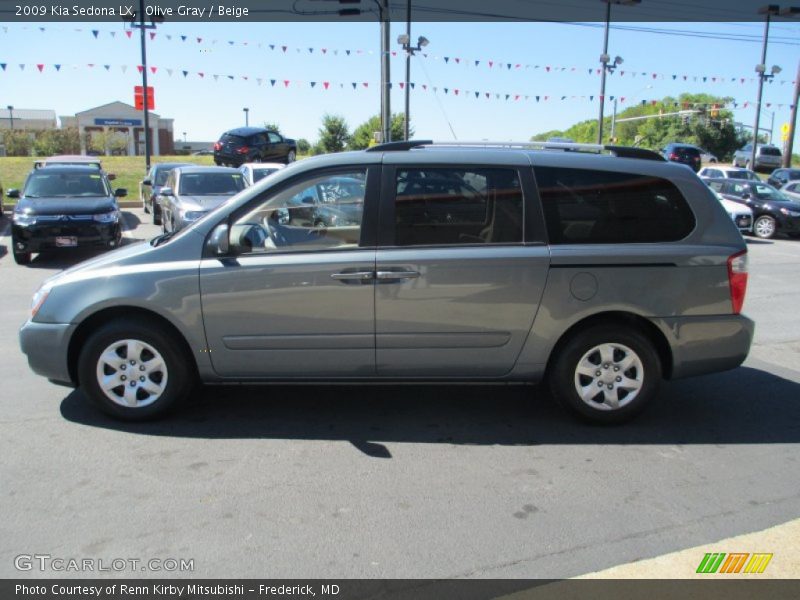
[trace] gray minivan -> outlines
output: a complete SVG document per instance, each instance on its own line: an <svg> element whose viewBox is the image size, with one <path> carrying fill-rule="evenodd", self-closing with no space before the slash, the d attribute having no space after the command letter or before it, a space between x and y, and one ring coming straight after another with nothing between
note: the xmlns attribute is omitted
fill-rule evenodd
<svg viewBox="0 0 800 600"><path fill-rule="evenodd" d="M747 281L746 244L721 205L695 173L644 149L571 144L557 150L532 143L437 144L420 141L382 144L365 151L322 156L298 162L243 191L185 229L87 261L46 281L33 297L32 316L19 333L32 370L57 382L80 386L101 409L123 420L154 417L190 395L193 382L479 382L548 383L555 397L576 415L599 422L619 422L636 414L656 396L660 381L735 368L747 357L755 324L741 313ZM334 214L339 202L361 202L361 210L338 222L316 220L317 203L304 203L301 192L313 186Z"/></svg>

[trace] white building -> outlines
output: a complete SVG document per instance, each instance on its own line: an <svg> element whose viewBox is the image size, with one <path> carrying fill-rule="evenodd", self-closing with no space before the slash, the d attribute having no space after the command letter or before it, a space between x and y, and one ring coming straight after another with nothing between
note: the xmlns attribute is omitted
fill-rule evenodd
<svg viewBox="0 0 800 600"><path fill-rule="evenodd" d="M81 143L81 154L87 154L87 138L94 132L121 132L127 141L127 149L123 153L130 155L145 155L144 119L142 112L131 105L117 101L79 112L74 116L60 116L62 128L71 127L78 127ZM151 134L151 155L165 155L174 154L173 119L162 118L157 113L149 112L148 117Z"/></svg>
<svg viewBox="0 0 800 600"><path fill-rule="evenodd" d="M57 128L56 113L52 110L25 109L10 107L12 108L0 108L0 129L44 130Z"/></svg>

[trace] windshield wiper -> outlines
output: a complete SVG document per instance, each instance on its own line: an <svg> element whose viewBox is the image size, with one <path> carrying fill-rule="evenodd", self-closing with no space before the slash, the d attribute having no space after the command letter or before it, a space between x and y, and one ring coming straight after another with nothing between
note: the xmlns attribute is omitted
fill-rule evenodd
<svg viewBox="0 0 800 600"><path fill-rule="evenodd" d="M175 235L176 231L169 231L171 232L166 232L152 239L150 242L153 247L156 247L166 242Z"/></svg>

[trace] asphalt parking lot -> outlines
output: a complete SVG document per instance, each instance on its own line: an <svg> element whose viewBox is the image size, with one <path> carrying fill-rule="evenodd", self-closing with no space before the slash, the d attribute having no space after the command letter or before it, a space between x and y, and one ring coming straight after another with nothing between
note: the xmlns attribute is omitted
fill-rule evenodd
<svg viewBox="0 0 800 600"><path fill-rule="evenodd" d="M7 220L0 222L0 451L3 457L0 491L0 577L87 576L83 573L17 571L14 558L21 554L100 559L192 559L194 571L169 575L204 577L562 578L574 576L774 526L800 517L800 240L749 240L750 276L745 312L757 322L755 344L745 366L725 373L666 383L657 404L634 422L621 427L593 427L574 422L536 388L495 386L344 386L210 387L199 391L190 406L165 421L128 425L104 417L86 404L79 392L56 386L30 372L17 344L17 330L27 317L32 293L45 278L91 254L40 256L28 267L17 266L10 255ZM157 230L139 209L126 209L129 243L153 236ZM780 548L730 548L722 551L767 551L781 559ZM121 572L130 576L160 576L164 572Z"/></svg>

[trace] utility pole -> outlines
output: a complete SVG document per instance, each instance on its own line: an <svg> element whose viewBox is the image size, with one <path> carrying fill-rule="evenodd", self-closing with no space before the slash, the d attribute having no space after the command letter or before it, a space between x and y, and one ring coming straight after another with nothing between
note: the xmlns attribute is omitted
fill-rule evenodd
<svg viewBox="0 0 800 600"><path fill-rule="evenodd" d="M391 141L391 135L390 80L390 68L389 53L390 35L389 0L377 0L379 3L379 15L381 23L381 113L382 141L383 143Z"/></svg>
<svg viewBox="0 0 800 600"><path fill-rule="evenodd" d="M785 147L785 151L783 155L783 167L790 167L793 148L793 142L796 130L796 126L798 109L798 103L800 100L800 61L798 61L798 65L797 74L795 78L795 83L792 106L790 119L789 120L789 127L788 138Z"/></svg>
<svg viewBox="0 0 800 600"><path fill-rule="evenodd" d="M141 37L142 72L144 96L143 109L143 118L144 124L146 173L150 171L151 163L151 134L149 124L149 100L150 96L148 92L147 73L146 43L145 6L144 0L140 0L139 5L139 26Z"/></svg>
<svg viewBox="0 0 800 600"><path fill-rule="evenodd" d="M409 138L410 100L410 80L411 58L412 54L406 51L405 89L405 104L404 133L404 138L407 142ZM411 28L412 0L407 0L407 25L406 32L408 43L410 43L411 35Z"/></svg>

